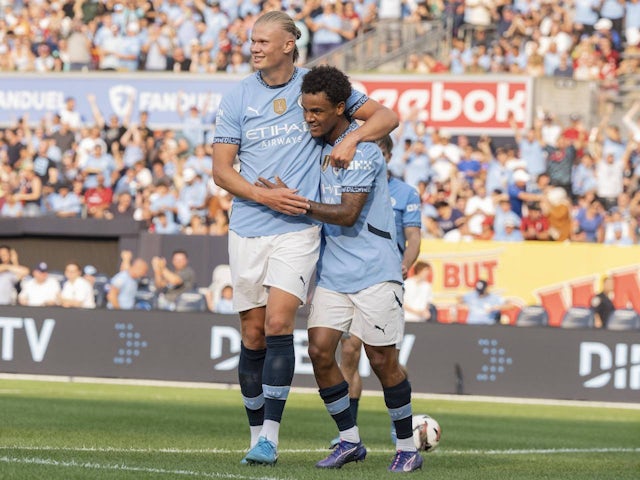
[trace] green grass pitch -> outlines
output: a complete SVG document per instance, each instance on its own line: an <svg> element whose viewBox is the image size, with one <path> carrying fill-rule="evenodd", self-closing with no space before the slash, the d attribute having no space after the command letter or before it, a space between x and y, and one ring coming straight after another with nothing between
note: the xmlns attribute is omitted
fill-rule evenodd
<svg viewBox="0 0 640 480"><path fill-rule="evenodd" d="M313 465L328 453L327 446L337 431L316 393L291 393L285 412L281 433L279 462L275 467L254 467L239 465L248 441L248 430L239 392L235 390L111 384L35 381L10 378L0 380L0 479L50 480L233 479L237 480L352 479L375 480L398 477L385 471L393 454L389 431L389 421L381 396L366 396L361 402L359 421L361 435L369 450L366 462L345 465L341 470L320 471ZM555 480L616 479L640 479L640 409L607 408L587 406L496 403L433 398L414 400L414 413L428 413L439 421L443 430L442 440L436 452L424 453L424 470L410 474L412 478L489 480L551 479Z"/></svg>

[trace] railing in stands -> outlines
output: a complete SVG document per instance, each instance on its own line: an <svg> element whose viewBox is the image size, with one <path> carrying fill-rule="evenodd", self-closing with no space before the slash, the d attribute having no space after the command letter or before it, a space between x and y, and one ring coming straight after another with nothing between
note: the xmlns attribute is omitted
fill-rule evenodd
<svg viewBox="0 0 640 480"><path fill-rule="evenodd" d="M359 36L327 54L313 59L305 66L310 67L322 64L328 64L347 72L385 71L392 72L402 71L410 54L431 53L435 58L440 58L448 53L450 46L449 42L450 22L443 20L439 21L409 23L398 21L379 22L376 28Z"/></svg>

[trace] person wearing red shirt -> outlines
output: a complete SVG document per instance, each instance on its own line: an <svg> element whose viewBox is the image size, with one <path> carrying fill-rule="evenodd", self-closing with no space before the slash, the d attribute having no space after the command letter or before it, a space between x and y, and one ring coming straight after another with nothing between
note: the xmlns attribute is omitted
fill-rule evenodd
<svg viewBox="0 0 640 480"><path fill-rule="evenodd" d="M536 203L532 203L527 206L528 214L522 218L521 229L522 233L525 240L549 240L549 228L550 226L548 218L542 213L540 206Z"/></svg>
<svg viewBox="0 0 640 480"><path fill-rule="evenodd" d="M105 210L109 208L112 202L113 192L110 187L105 187L104 183L105 179L103 174L97 174L97 181L98 183L96 187L87 189L84 195L88 216L94 218L103 218Z"/></svg>

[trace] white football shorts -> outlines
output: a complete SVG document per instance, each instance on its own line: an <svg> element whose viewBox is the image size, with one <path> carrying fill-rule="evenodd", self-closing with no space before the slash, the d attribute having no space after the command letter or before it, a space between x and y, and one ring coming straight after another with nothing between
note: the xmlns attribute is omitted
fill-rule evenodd
<svg viewBox="0 0 640 480"><path fill-rule="evenodd" d="M397 345L402 341L404 332L404 314L402 306L403 290L402 285L392 282L382 282L355 293L349 294L340 293L317 286L311 304L311 310L308 321L308 328L319 327L330 328L354 335L362 340L366 344L374 346L382 346Z"/></svg>
<svg viewBox="0 0 640 480"><path fill-rule="evenodd" d="M275 287L298 297L303 305L306 301L308 290L319 257L320 241L320 226L312 226L303 230L270 236L254 237L241 237L231 230L229 234L229 262L234 290L233 297L233 307L240 312L267 305L269 287Z"/></svg>

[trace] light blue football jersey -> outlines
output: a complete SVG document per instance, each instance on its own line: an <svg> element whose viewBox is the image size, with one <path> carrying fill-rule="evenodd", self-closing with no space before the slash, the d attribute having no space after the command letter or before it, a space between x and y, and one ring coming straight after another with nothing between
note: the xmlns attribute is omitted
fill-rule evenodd
<svg viewBox="0 0 640 480"><path fill-rule="evenodd" d="M312 200L318 200L318 189L320 181L320 163L323 142L312 137L304 120L301 104L301 82L308 69L296 68L290 81L284 85L270 86L264 83L259 71L242 80L235 89L223 97L217 115L213 142L239 145L240 173L249 183L255 183L260 176L273 181L277 175L290 187L298 190L298 194ZM316 222L306 216L290 216L274 211L263 205L241 198L235 198L230 219L230 229L243 237L266 236L301 230ZM368 97L354 89L347 103L347 114L351 115L367 101Z"/></svg>
<svg viewBox="0 0 640 480"><path fill-rule="evenodd" d="M401 180L391 176L389 180L389 192L394 213L396 229L396 238L399 251L403 255L406 244L406 240L404 232L404 228L409 227L416 227L421 229L422 225L421 220L421 202L417 190Z"/></svg>
<svg viewBox="0 0 640 480"><path fill-rule="evenodd" d="M333 146L328 144L324 148L322 154L320 193L322 203L340 204L342 192L365 192L369 194L359 218L352 227L347 227L330 224L323 224L322 246L317 271L318 285L333 291L344 293L355 293L375 284L387 281L402 283L401 258L396 242L395 220L389 194L386 165L382 153L375 143L364 142L358 144L355 156L348 169L339 169L331 167L328 158ZM354 121L335 143L340 142L348 132L358 127Z"/></svg>

